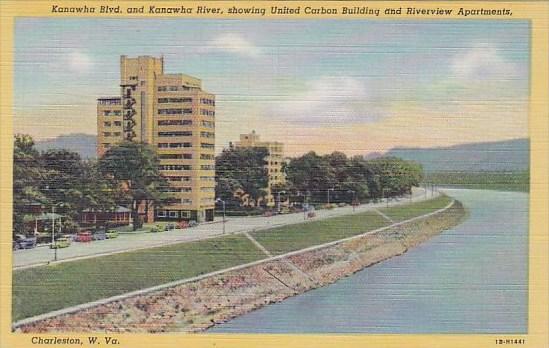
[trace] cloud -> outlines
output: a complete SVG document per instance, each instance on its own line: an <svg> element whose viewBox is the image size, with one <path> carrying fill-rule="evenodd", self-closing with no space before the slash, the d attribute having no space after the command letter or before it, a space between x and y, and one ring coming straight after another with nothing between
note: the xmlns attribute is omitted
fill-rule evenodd
<svg viewBox="0 0 549 348"><path fill-rule="evenodd" d="M343 122L350 123L366 123L376 121L385 114L380 107L380 103L373 100L368 92L368 88L365 81L350 77L322 77L308 83L304 91L278 100L269 107L268 114L274 116L283 121L304 124L311 126L331 124Z"/></svg>
<svg viewBox="0 0 549 348"><path fill-rule="evenodd" d="M77 73L80 73L89 71L93 64L93 62L90 56L81 52L77 51L72 51L74 52L69 53L67 57L67 63L70 70Z"/></svg>
<svg viewBox="0 0 549 348"><path fill-rule="evenodd" d="M517 69L514 64L506 60L501 56L498 48L491 44L477 44L464 53L455 56L451 64L451 71L454 76L459 79L474 80L482 80L495 79L502 80L515 78L517 74Z"/></svg>
<svg viewBox="0 0 549 348"><path fill-rule="evenodd" d="M222 34L212 41L213 48L216 50L227 52L239 55L244 56L255 58L259 57L261 54L261 50L251 42L247 40L239 34L231 33Z"/></svg>

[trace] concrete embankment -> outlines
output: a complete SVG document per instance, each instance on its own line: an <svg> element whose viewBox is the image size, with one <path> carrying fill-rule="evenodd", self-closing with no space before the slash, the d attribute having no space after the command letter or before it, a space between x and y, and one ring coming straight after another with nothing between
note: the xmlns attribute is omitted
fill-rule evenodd
<svg viewBox="0 0 549 348"><path fill-rule="evenodd" d="M301 253L262 263L161 290L116 301L75 312L54 317L19 326L16 330L26 332L198 332L271 303L282 301L286 298L329 284L369 266L405 252L409 249L437 234L458 224L466 214L462 204L456 201L451 207L437 214L322 248Z"/></svg>

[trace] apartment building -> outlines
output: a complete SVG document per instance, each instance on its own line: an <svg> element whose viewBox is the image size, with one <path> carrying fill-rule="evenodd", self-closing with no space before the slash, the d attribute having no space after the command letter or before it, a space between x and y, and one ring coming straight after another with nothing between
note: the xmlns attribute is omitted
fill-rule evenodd
<svg viewBox="0 0 549 348"><path fill-rule="evenodd" d="M214 216L215 194L215 96L203 90L201 80L184 74L168 74L164 72L164 59L147 56L132 58L120 56L120 96L100 97L97 102L97 125L98 131L97 152L100 157L113 145L122 141L132 141L148 143L156 148L160 161L159 171L168 179L170 186L164 189L171 198L170 203L154 210L144 217L146 221L186 220L205 221L212 221Z"/></svg>
<svg viewBox="0 0 549 348"><path fill-rule="evenodd" d="M285 173L283 172L284 152L284 148L283 143L277 142L261 141L259 135L254 130L250 133L240 135L240 141L235 143L235 147L259 147L268 149L268 154L265 159L266 163L266 167L268 174L268 183L266 201L267 206L273 207L276 203L275 197L271 194L271 189L274 185L286 183Z"/></svg>

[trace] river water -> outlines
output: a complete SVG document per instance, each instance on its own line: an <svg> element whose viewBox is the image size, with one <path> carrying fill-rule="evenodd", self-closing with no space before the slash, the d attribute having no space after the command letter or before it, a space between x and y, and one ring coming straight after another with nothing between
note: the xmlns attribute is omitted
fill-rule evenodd
<svg viewBox="0 0 549 348"><path fill-rule="evenodd" d="M328 286L314 290L262 308L215 327L207 332L254 333L523 333L527 332L528 210L528 193L454 189L446 189L449 195L461 201L469 211L469 218L458 226L439 235L402 255L372 266Z"/></svg>

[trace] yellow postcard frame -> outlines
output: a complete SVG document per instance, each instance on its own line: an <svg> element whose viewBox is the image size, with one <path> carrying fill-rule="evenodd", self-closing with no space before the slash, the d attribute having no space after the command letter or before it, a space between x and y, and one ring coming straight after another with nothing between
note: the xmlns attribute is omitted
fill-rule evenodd
<svg viewBox="0 0 549 348"><path fill-rule="evenodd" d="M549 265L549 102L549 1L487 1L483 2L458 0L443 2L405 2L406 6L425 8L443 7L457 9L461 7L493 9L510 8L513 13L513 17L480 16L464 17L453 15L444 17L427 15L413 18L422 20L443 19L488 19L492 20L513 19L529 20L531 24L531 85L529 127L531 147L529 263L529 296L528 333L524 335L480 334L441 334L419 335L413 334L369 335L292 335L194 334L149 334L91 335L100 337L111 336L120 340L119 347L263 347L410 347L486 347L497 346L496 339L525 339L521 347L542 348L549 347L549 289L548 285ZM51 13L52 5L66 6L91 5L120 5L124 8L153 5L161 6L192 6L203 5L226 8L246 1L158 1L108 1L104 3L89 1L53 1L49 0L17 1L0 0L1 41L0 46L1 79L0 162L0 242L1 249L0 264L0 347L17 348L43 345L31 344L31 339L35 334L11 333L11 279L12 259L11 246L12 194L12 148L13 52L14 48L13 35L15 17L55 17L59 18L81 16L119 18L123 17L158 18L164 15L63 14ZM301 14L293 16L275 16L279 19L287 18L300 19L314 18L371 19L360 15L318 16ZM290 5L339 7L350 4L338 1L294 1ZM354 1L352 5L384 7L394 7L404 5L404 1L380 1L360 2ZM168 18L227 18L227 15L194 15ZM288 5L288 2L253 2L254 6ZM238 18L273 19L268 13L263 17L242 15ZM86 341L89 334L76 334L58 336L79 337ZM396 18L389 15L377 18L379 20ZM398 16L399 19L410 19L410 16ZM56 337L52 333L40 337Z"/></svg>

